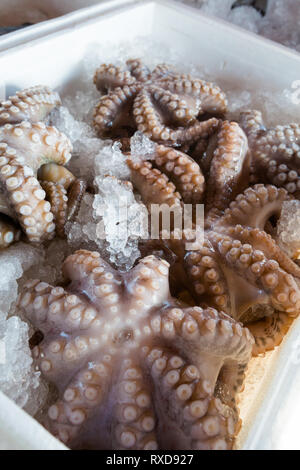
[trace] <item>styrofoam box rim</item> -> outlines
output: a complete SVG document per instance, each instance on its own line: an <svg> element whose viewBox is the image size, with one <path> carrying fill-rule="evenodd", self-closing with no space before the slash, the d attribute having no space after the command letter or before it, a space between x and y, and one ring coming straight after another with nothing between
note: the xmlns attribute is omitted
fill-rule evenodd
<svg viewBox="0 0 300 470"><path fill-rule="evenodd" d="M115 0L88 8L45 23L32 28L32 33L6 40L7 50L3 50L0 42L0 68L5 72L2 76L3 84L9 91L38 83L44 83L53 87L59 87L70 78L76 65L82 56L89 40L94 41L96 37L110 38L112 31L119 36L119 41L145 35L158 39L163 43L186 51L187 59L206 60L210 65L222 63L224 74L230 77L235 70L238 77L242 70L249 76L249 80L260 86L261 81L268 83L273 90L291 86L292 81L300 78L300 55L286 48L222 21L211 18L185 5L176 4L168 0L135 1ZM274 422L274 410L279 409L282 404L282 395L287 402L290 398L290 392L295 375L296 366L291 353L300 335L300 322L297 320L281 346L275 367L269 370L269 378L243 444L243 449L265 449L270 448L269 432ZM33 419L0 393L0 447L27 449L61 449L66 448L55 439ZM67 52L61 57L49 52L58 48ZM24 37L24 44L20 44L19 39Z"/></svg>

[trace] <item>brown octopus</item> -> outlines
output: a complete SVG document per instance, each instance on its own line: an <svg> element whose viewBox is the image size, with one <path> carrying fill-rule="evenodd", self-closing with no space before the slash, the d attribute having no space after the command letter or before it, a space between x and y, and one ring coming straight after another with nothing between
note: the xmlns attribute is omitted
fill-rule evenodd
<svg viewBox="0 0 300 470"><path fill-rule="evenodd" d="M270 129L266 129L263 120L261 111L251 110L241 113L240 120L241 125L247 134L252 155L251 181L254 183L270 183L286 189L293 196L299 198L300 192L300 124L280 125Z"/></svg>
<svg viewBox="0 0 300 470"><path fill-rule="evenodd" d="M152 72L138 60L128 60L125 68L104 64L97 69L94 78L94 82L100 92L105 93L101 98L94 111L94 125L100 137L126 137L133 134L137 129L155 141L173 146L190 145L194 143L199 139L204 139L213 134L219 123L218 119L213 117L205 121L198 121L198 117L222 115L226 112L227 106L226 96L219 87L211 83L186 75L181 75L174 72L166 65L158 65Z"/></svg>
<svg viewBox="0 0 300 470"><path fill-rule="evenodd" d="M56 226L56 233L59 237L64 238L66 234L66 224L74 219L78 212L82 198L86 189L86 183L82 180L77 178L67 169L63 166L53 163L49 163L44 165L39 169L38 176L41 185L46 194L47 199L50 203Z"/></svg>
<svg viewBox="0 0 300 470"><path fill-rule="evenodd" d="M61 209L61 205L66 203L64 189L59 194L60 188L55 180L50 189L44 184L39 182L37 174L39 170L44 164L51 162L57 166L66 164L71 156L72 147L68 138L54 127L47 126L39 120L44 120L55 107L61 104L58 94L47 87L39 86L30 88L18 93L7 101L1 103L0 110L0 159L0 209L2 213L19 223L30 242L39 242L53 238L55 231L55 222L59 233L62 230L60 220L57 215ZM19 232L12 223L2 218L0 233L0 247L5 247L19 237ZM71 212L73 211L75 188L68 199ZM54 184L56 193L56 200L52 195ZM61 167L61 172L68 171ZM42 170L42 177L46 170ZM46 201L49 195L50 201Z"/></svg>
<svg viewBox="0 0 300 470"><path fill-rule="evenodd" d="M95 252L80 250L66 259L63 268L64 274L69 283L65 288L52 286L36 280L28 283L19 298L19 306L36 327L44 333L44 339L33 351L36 364L44 376L57 387L59 398L49 409L45 424L52 433L74 449L230 449L239 426L235 398L241 386L254 341L249 331L227 315L212 308L189 307L169 295L168 263L153 256L144 257L130 272L121 273L114 270Z"/></svg>
<svg viewBox="0 0 300 470"><path fill-rule="evenodd" d="M128 159L128 165L131 170L131 180L147 205L155 203L161 204L165 203L171 206L183 204L197 204L203 202L207 212L214 207L220 210L225 209L236 195L249 185L250 159L247 138L245 134L236 122L223 121L220 125L205 150L203 155L198 155L198 162L186 153L163 145L156 145L151 161L139 161Z"/></svg>
<svg viewBox="0 0 300 470"><path fill-rule="evenodd" d="M247 189L235 199L225 211L211 211L206 220L204 238L204 244L190 250L186 248L186 243L193 240L193 231L187 231L182 234L172 233L170 239L151 240L146 242L141 252L149 252L149 249L171 261L171 279L174 291L179 292L184 288L189 291L194 301L198 305L220 309L247 326L255 337L254 355L262 353L280 344L292 321L300 313L300 268L281 250L272 236L265 231L272 216L280 213L282 205L287 196L286 190L271 186L257 185Z"/></svg>
<svg viewBox="0 0 300 470"><path fill-rule="evenodd" d="M206 149L205 162L202 173L199 165L189 156L170 148L157 146L152 162L136 162L129 159L128 164L132 172L131 179L148 209L153 204L166 204L174 209L188 203L204 202L206 207L204 246L195 247L191 250L185 248L187 240L183 237L193 236L193 233L176 231L170 234L162 233L159 240L147 240L140 246L144 254L152 252L164 257L171 263L170 279L173 292L179 295L184 288L193 296L191 301L199 305L223 310L237 320L248 325L255 337L256 343L253 353L257 354L273 348L280 343L294 317L298 316L300 309L300 269L279 247L273 237L275 230L270 221L280 215L283 202L287 199L288 195L284 189L273 186L257 185L249 188L250 159L247 138L237 123L224 121ZM206 174L207 181L206 186L203 174Z"/></svg>
<svg viewBox="0 0 300 470"><path fill-rule="evenodd" d="M250 166L250 155L247 137L240 126L236 122L224 121L219 126L216 133L203 146L204 140L201 141L201 152L196 149L192 154L201 167L205 176L207 183L207 191L205 195L205 208L206 212L212 209L224 210L229 204L238 194L249 186Z"/></svg>

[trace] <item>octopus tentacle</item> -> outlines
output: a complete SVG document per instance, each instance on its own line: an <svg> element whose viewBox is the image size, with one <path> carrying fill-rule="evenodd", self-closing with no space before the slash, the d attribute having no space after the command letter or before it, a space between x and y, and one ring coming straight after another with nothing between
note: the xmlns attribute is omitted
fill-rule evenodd
<svg viewBox="0 0 300 470"><path fill-rule="evenodd" d="M164 64L158 66L151 72L142 63L139 59L127 60L127 69L103 64L95 73L94 81L98 89L108 94L102 96L94 111L94 126L101 137L127 137L137 129L143 132L155 141L163 143L169 142L171 146L178 146L195 143L199 138L207 138L218 125L218 119L212 119L206 122L197 122L197 117L205 113L216 114L224 114L227 107L227 101L224 93L214 84L191 78L190 76L176 74Z"/></svg>
<svg viewBox="0 0 300 470"><path fill-rule="evenodd" d="M219 260L209 240L205 240L203 248L194 252L187 252L185 258L185 269L194 295L200 305L204 305L211 306L229 313L230 311L230 302L228 293L227 282L219 263Z"/></svg>
<svg viewBox="0 0 300 470"><path fill-rule="evenodd" d="M143 258L132 270L125 273L115 272L97 253L81 250L65 260L64 275L70 282L65 289L34 281L27 284L17 303L25 314L44 334L44 338L34 350L35 361L44 376L57 386L58 401L49 408L45 426L72 448L99 448L148 449L165 448L208 449L231 448L238 426L238 411L236 407L236 395L241 386L254 341L250 333L226 315L213 309L189 308L170 296L168 280L168 263L153 256ZM166 426L170 431L165 434Z"/></svg>
<svg viewBox="0 0 300 470"><path fill-rule="evenodd" d="M284 187L289 193L298 197L300 189L300 172L299 168L300 162L300 124L293 124L282 126L279 125L273 128L267 129L264 126L261 113L257 111L248 111L241 114L241 121L244 126L249 138L249 144L252 155L251 172L251 181L255 183L259 182L266 183L270 183L280 187Z"/></svg>
<svg viewBox="0 0 300 470"><path fill-rule="evenodd" d="M86 184L83 180L79 180L68 170L64 167L55 163L49 163L44 165L39 169L38 174L39 180L42 187L45 190L47 199L51 205L51 210L54 216L58 236L65 238L66 222L73 220L76 216L79 209L81 201L86 189Z"/></svg>
<svg viewBox="0 0 300 470"><path fill-rule="evenodd" d="M215 237L214 244L215 248L219 254L223 256L225 271L227 275L227 282L232 281L232 289L235 284L235 291L234 298L231 293L231 310L233 316L247 322L249 315L254 314L252 305L257 305L260 307L255 308L255 315L259 315L259 309L261 309L260 315L263 316L269 312L273 313L274 310L284 312L293 317L298 316L300 305L300 297L299 280L287 271L278 262L275 249L272 252L272 238L265 233L253 228L252 230L241 232L241 240L231 238ZM246 290L242 290L242 284L245 283L252 285ZM229 291L234 292L229 286ZM295 266L295 270L299 267ZM230 273L226 270L230 269Z"/></svg>
<svg viewBox="0 0 300 470"><path fill-rule="evenodd" d="M297 279L300 277L300 268L294 261L290 259L288 255L279 248L276 242L272 236L261 230L256 228L250 229L243 227L239 225L234 226L236 227L231 227L228 233L231 237L235 238L239 238L243 243L247 243L247 240L250 240L251 245L255 246L256 249L266 252L268 256L272 258L288 273Z"/></svg>
<svg viewBox="0 0 300 470"><path fill-rule="evenodd" d="M194 79L189 75L183 75L174 77L176 78L172 80L165 80L160 84L163 88L167 89L173 93L181 94L186 100L193 98L198 101L199 111L198 113L223 114L226 112L228 103L225 93L215 84L198 79Z"/></svg>
<svg viewBox="0 0 300 470"><path fill-rule="evenodd" d="M132 76L136 78L137 81L144 82L148 80L150 76L150 71L148 67L144 65L140 59L131 59L126 61L126 64L129 69Z"/></svg>
<svg viewBox="0 0 300 470"><path fill-rule="evenodd" d="M64 238L65 234L65 226L67 219L67 203L68 201L67 192L62 185L53 183L48 181L40 181L40 184L46 194L46 198L50 203L51 207L51 211L54 217L54 222L56 226L56 232L59 237Z"/></svg>
<svg viewBox="0 0 300 470"><path fill-rule="evenodd" d="M253 355L257 356L257 355L265 353L267 351L271 350L275 347L280 345L284 337L288 331L293 321L291 317L282 312L278 312L255 323L249 323L248 327L255 339L255 343L253 349Z"/></svg>
<svg viewBox="0 0 300 470"><path fill-rule="evenodd" d="M264 230L267 222L271 216L280 214L281 212L282 206L287 197L287 193L285 190L276 188L275 186L259 184L248 188L242 193L237 196L235 200L230 203L229 208L224 211L224 215L218 220L218 226L222 231L222 225L227 226L234 226L235 224L239 224L250 227L257 228Z"/></svg>
<svg viewBox="0 0 300 470"><path fill-rule="evenodd" d="M125 449L154 450L158 448L157 438L154 431L156 426L156 419L152 397L149 395L147 383L144 376L144 372L141 367L132 360L125 359L123 362L120 377L120 382L118 390L119 394L115 415L115 431L113 436L113 442L117 448Z"/></svg>
<svg viewBox="0 0 300 470"><path fill-rule="evenodd" d="M119 298L120 290L119 286L120 282L120 278L108 264L101 259L98 253L91 253L85 250L78 250L75 254L68 257L63 265L63 273L65 277L71 281L69 288L70 291L76 291L78 285L84 286L85 296L94 303L106 306L110 309L111 315L115 314L119 311L117 307Z"/></svg>
<svg viewBox="0 0 300 470"><path fill-rule="evenodd" d="M258 136L252 144L253 152L253 163L255 175L259 178L262 172L265 179L266 175L269 182L285 187L290 193L294 193L299 187L300 183L298 184L299 179L300 135L300 127L297 123L285 126L278 126L265 132L262 136Z"/></svg>
<svg viewBox="0 0 300 470"><path fill-rule="evenodd" d="M205 309L197 306L183 309L177 308L166 309L162 317L162 322L166 315L174 325L176 336L188 340L188 348L191 347L191 355L196 363L200 370L205 370L205 365L199 356L200 352L212 354L217 357L222 365L225 357L232 359L241 358L242 351L247 343L252 341L251 336L246 328L235 338L232 329L236 327L236 321L229 316L222 312L209 307ZM217 370L204 371L207 378L211 373L211 384L215 384L220 370L221 366L217 365ZM247 358L247 352L244 357Z"/></svg>
<svg viewBox="0 0 300 470"><path fill-rule="evenodd" d="M212 396L213 386L206 380L201 377L201 373L196 366L185 361L181 358L161 349L151 350L147 357L152 379L157 385L156 403L167 403L166 410L158 409L162 415L163 421L170 423L168 427L169 433L161 433L162 447L174 449L180 447L184 449L226 449L231 447L235 428L234 417L228 417L228 411L221 401ZM231 431L228 432L228 423ZM160 357L156 358L159 353Z"/></svg>
<svg viewBox="0 0 300 470"><path fill-rule="evenodd" d="M68 190L70 186L76 179L74 175L66 168L63 166L53 162L42 165L39 169L38 174L38 179L41 181L45 181L53 183L63 185L64 189Z"/></svg>
<svg viewBox="0 0 300 470"><path fill-rule="evenodd" d="M181 145L187 141L191 143L195 142L201 138L205 138L214 133L219 124L219 119L214 118L201 122L197 121L186 128L179 127L178 129L174 128L174 129L164 123L161 114L152 104L151 94L146 90L142 90L137 96L134 102L133 111L138 130L144 133L155 141L172 145Z"/></svg>
<svg viewBox="0 0 300 470"><path fill-rule="evenodd" d="M33 124L27 121L15 125L7 124L0 128L0 142L8 145L26 156L26 162L35 172L43 164L49 162L54 162L62 165L67 163L71 157L72 146L70 141L64 134L59 132L55 127L47 126L41 122Z"/></svg>
<svg viewBox="0 0 300 470"><path fill-rule="evenodd" d="M154 161L157 168L165 174L166 174L175 185L178 191L181 195L184 203L197 203L201 201L205 190L205 182L204 177L198 164L189 156L183 153L161 145L156 148Z"/></svg>
<svg viewBox="0 0 300 470"><path fill-rule="evenodd" d="M173 77L176 75L174 69L169 65L164 63L162 64L158 64L153 70L150 75L150 79L155 82L158 78L161 82L161 80L170 79L168 78Z"/></svg>
<svg viewBox="0 0 300 470"><path fill-rule="evenodd" d="M169 283L168 281L169 265L166 261L160 260L153 256L148 256L139 261L141 262L130 271L126 280L127 287L134 292L134 296L130 300L128 304L130 311L138 312L144 309L150 304L158 308L169 295Z"/></svg>
<svg viewBox="0 0 300 470"><path fill-rule="evenodd" d="M204 310L198 307L184 309L174 308L167 309L162 318L162 332L166 340L178 336L186 340L190 348L194 351L192 355L195 365L188 364L180 357L176 357L160 349L155 349L155 356L152 352L152 374L156 378L162 375L162 387L158 388L162 392L165 388L165 395L159 399L169 400L169 419L182 420L183 432L190 438L191 432L190 423L183 418L188 408L190 412L198 405L201 409L200 415L193 418L200 418L193 426L197 432L192 434L192 438L200 438L202 442L192 443L193 449L210 444L205 440L213 437L224 438L226 434L226 424L223 429L225 416L220 412L224 406L221 402L213 414L208 403L215 402L214 394L217 388L222 389L223 401L231 407L232 414L230 419L232 419L231 427L235 430L235 401L234 396L241 386L247 362L247 353L242 361L241 351L251 338L249 332L236 325L229 317L212 309ZM214 354L215 358L208 371L205 364L205 358L206 354ZM211 435L206 428L209 421L212 426ZM206 406L201 408L201 401L206 398ZM164 322L164 318L169 319L168 323ZM223 441L224 449L228 446ZM180 439L182 445L185 439ZM212 413L216 418L211 418ZM225 380L221 385L221 379ZM174 327L170 326L170 321ZM174 331L173 335L169 334Z"/></svg>
<svg viewBox="0 0 300 470"><path fill-rule="evenodd" d="M37 122L45 119L50 112L57 106L61 105L61 101L59 95L48 87L42 86L36 86L17 92L15 96L10 96L7 101L0 102L0 126L9 123L13 124L24 120L28 120L32 122Z"/></svg>
<svg viewBox="0 0 300 470"><path fill-rule="evenodd" d="M177 191L176 193L176 188L173 183L169 182L168 177L157 169L153 169L151 162L134 162L128 158L127 163L131 171L131 180L133 184L138 190L141 195L142 199L146 206L150 207L150 204L166 204L169 206L180 206L181 202L181 197Z"/></svg>
<svg viewBox="0 0 300 470"><path fill-rule="evenodd" d="M132 85L136 82L136 78L133 76L129 70L124 70L120 67L115 66L111 64L102 64L96 71L94 75L94 83L100 92L105 92L119 87Z"/></svg>
<svg viewBox="0 0 300 470"><path fill-rule="evenodd" d="M86 182L85 181L76 179L73 183L69 186L67 196L68 194L67 213L67 221L71 221L74 220L77 215L78 211L79 211L81 202L86 190L87 186Z"/></svg>
<svg viewBox="0 0 300 470"><path fill-rule="evenodd" d="M30 241L39 242L53 238L55 228L51 206L45 199L45 193L38 181L36 176L40 166L48 162L55 162L61 164L67 163L71 156L72 146L70 140L63 134L53 127L47 126L42 122L37 122L41 119L45 119L56 106L61 105L59 95L46 87L38 86L19 92L1 105L7 111L0 113L0 158L0 184L2 197L6 198L9 211L14 219L19 220L20 224ZM60 217L61 208L55 207L56 219ZM55 197L52 190L51 198Z"/></svg>
<svg viewBox="0 0 300 470"><path fill-rule="evenodd" d="M64 391L62 399L60 399L49 408L46 420L46 425L57 438L66 443L75 439L85 421L91 417L96 407L103 407L106 402L106 395L108 391L108 386L110 374L110 370L108 366L105 362L94 363L92 369L87 365L71 380ZM83 447L88 449L88 444Z"/></svg>
<svg viewBox="0 0 300 470"><path fill-rule="evenodd" d="M29 240L33 242L38 242L45 239L51 239L54 235L55 226L53 222L53 215L50 211L51 207L49 202L45 201L45 193L42 189L31 168L24 164L24 160L22 155L18 154L16 150L7 146L7 144L0 144L0 183L21 225Z"/></svg>
<svg viewBox="0 0 300 470"><path fill-rule="evenodd" d="M138 86L132 85L134 86L125 86L122 88L117 88L100 98L100 99L94 110L94 115L93 124L100 137L112 137L120 134L120 130L123 127L134 127L130 109L132 106L133 101L137 94L138 90Z"/></svg>
<svg viewBox="0 0 300 470"><path fill-rule="evenodd" d="M152 85L147 88L148 92L155 104L158 109L164 109L170 121L177 125L186 126L196 119L200 111L200 104L197 100L188 102L181 96L169 90L165 90L158 86Z"/></svg>
<svg viewBox="0 0 300 470"><path fill-rule="evenodd" d="M14 224L9 222L5 220L0 219L0 249L6 248L20 238L20 231L16 228Z"/></svg>
<svg viewBox="0 0 300 470"><path fill-rule="evenodd" d="M63 287L53 287L47 283L36 280L32 280L25 284L18 301L19 306L25 311L28 318L36 328L42 330L47 334L53 330L53 326L63 329L67 333L73 333L76 329L83 330L90 328L93 323L97 329L100 324L100 319L98 314L94 307L86 303L83 298L65 290Z"/></svg>
<svg viewBox="0 0 300 470"><path fill-rule="evenodd" d="M65 163L70 159L72 146L68 138L52 127L48 127L41 123L32 124L25 120L23 123L15 125L7 124L0 129L1 140L0 149L1 154L0 161L1 168L0 173L0 183L10 204L17 216L23 229L30 241L38 242L44 239L52 239L54 232L53 215L50 211L51 207L49 203L44 200L45 194L34 174L42 164L50 160L60 163Z"/></svg>
<svg viewBox="0 0 300 470"><path fill-rule="evenodd" d="M238 124L234 122L224 121L221 125L217 140L217 146L215 150L210 164L209 179L207 185L207 205L208 209L214 208L223 209L228 206L229 201L238 194L240 190L248 186L249 163L248 154L248 144L246 136Z"/></svg>
<svg viewBox="0 0 300 470"><path fill-rule="evenodd" d="M265 131L266 129L264 125L262 114L260 111L256 110L248 110L241 112L239 121L240 125L248 137L252 136L251 135L251 134L256 133L260 131Z"/></svg>
<svg viewBox="0 0 300 470"><path fill-rule="evenodd" d="M196 304L205 307L209 306L220 309L245 325L251 325L251 329L257 338L256 351L262 352L263 346L262 337L266 336L264 345L269 349L278 345L291 322L300 313L300 268L287 254L280 249L274 237L265 231L271 227L270 218L279 214L283 203L288 196L284 189L260 184L246 190L235 199L225 211L215 209L210 211L206 218L204 245L191 249L187 249L185 233L179 237L172 233L170 239L165 240L162 232L158 241L145 243L144 255L149 249L171 262L170 279L172 292L179 292L183 287L188 290Z"/></svg>
<svg viewBox="0 0 300 470"><path fill-rule="evenodd" d="M103 441L112 442L115 448L128 449L132 448L146 450L157 449L156 437L153 431L155 424L155 417L151 403L151 399L144 381L142 371L139 366L134 366L133 361L125 359L121 367L117 389L117 401L110 417L114 425L112 430L108 429L99 430ZM65 442L73 438L76 443L76 434L81 430L81 437L82 442L88 442L83 448L90 448L93 437L89 433L82 432L81 428L86 421L92 422L97 431L101 424L92 418L96 408L100 408L105 416L108 401L109 365L104 363L97 364L91 368L87 367L72 380L65 391L63 398L49 408L47 423L53 434Z"/></svg>

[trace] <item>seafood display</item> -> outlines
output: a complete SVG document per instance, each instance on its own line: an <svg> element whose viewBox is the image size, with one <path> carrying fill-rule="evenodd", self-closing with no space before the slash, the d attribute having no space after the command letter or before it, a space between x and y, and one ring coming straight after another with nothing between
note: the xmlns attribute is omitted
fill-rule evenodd
<svg viewBox="0 0 300 470"><path fill-rule="evenodd" d="M244 110L235 120L229 112L231 102L219 86L200 77L180 73L167 64L159 64L151 69L138 59L130 59L122 66L102 63L94 73L94 85L100 94L88 127L83 127L91 144L95 173L91 172L88 159L80 158L85 148L77 139L69 140L64 124L69 112L62 104L59 94L44 86L36 86L17 93L0 105L0 254L16 246L19 241L50 253L64 247L61 261L50 261L45 254L43 263L51 265L51 278L39 267L37 279L25 274L20 280L16 312L27 320L33 332L30 343L34 366L51 390L38 418L51 433L72 449L233 449L241 425L238 402L251 358L277 348L300 312L300 268L298 261L300 243L291 249L282 243L278 232L285 205L300 200L300 124L277 125L268 129L259 110ZM144 211L147 230L141 236L135 225L131 232L138 235L126 253L127 265L109 257L109 245L115 233L134 212ZM152 216L158 207L158 236L153 235ZM109 201L119 208L121 214L116 222ZM117 155L117 164L108 156L111 150ZM110 171L110 164L118 166L116 174ZM199 208L203 209L200 225Z"/></svg>

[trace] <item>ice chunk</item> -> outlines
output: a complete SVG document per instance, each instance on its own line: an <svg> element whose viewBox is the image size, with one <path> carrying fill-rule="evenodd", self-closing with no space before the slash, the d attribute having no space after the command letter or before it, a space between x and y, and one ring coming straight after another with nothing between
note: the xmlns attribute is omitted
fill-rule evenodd
<svg viewBox="0 0 300 470"><path fill-rule="evenodd" d="M3 315L7 315L13 302L16 300L18 291L17 281L22 275L24 270L26 270L38 260L40 255L40 248L36 248L23 243L18 243L3 251L0 254L0 312L3 312Z"/></svg>
<svg viewBox="0 0 300 470"><path fill-rule="evenodd" d="M143 160L150 160L154 158L155 154L156 144L141 132L137 131L130 140L131 158L136 161Z"/></svg>
<svg viewBox="0 0 300 470"><path fill-rule="evenodd" d="M211 15L220 17L226 19L228 16L234 3L235 3L235 0L201 0L195 3L201 8L203 12Z"/></svg>
<svg viewBox="0 0 300 470"><path fill-rule="evenodd" d="M71 140L73 147L73 151L72 158L69 163L68 168L78 177L83 178L90 182L93 180L95 169L95 159L103 145L102 141L98 139L92 127L87 123L74 118L70 111L65 107L61 107L51 115L51 124L57 127L60 131L65 133Z"/></svg>
<svg viewBox="0 0 300 470"><path fill-rule="evenodd" d="M68 108L64 106L62 106L57 109L51 114L51 124L58 128L60 131L65 133L70 139L73 145L75 145L83 139L96 137L92 127L88 124L82 120L76 115L77 119L73 116ZM91 103L89 103L88 107L91 107ZM73 102L70 99L69 102Z"/></svg>
<svg viewBox="0 0 300 470"><path fill-rule="evenodd" d="M138 247L138 242L140 238L146 238L148 231L147 223L148 219L148 214L144 205L135 200L131 183L118 180L116 177L97 177L95 181L98 188L98 193L95 197L93 204L94 214L94 218L100 219L97 225L97 238L101 239L105 238L105 245L111 262L124 269L130 269L140 254Z"/></svg>
<svg viewBox="0 0 300 470"><path fill-rule="evenodd" d="M281 247L289 256L295 259L300 259L300 200L291 200L289 201L285 201L283 205L280 218L277 225L278 240Z"/></svg>
<svg viewBox="0 0 300 470"><path fill-rule="evenodd" d="M263 0L241 0L238 2L234 0L178 0L197 8L207 14L218 17L236 24L246 29L259 34L290 47L300 51L300 2L297 0L269 0L266 2ZM266 12L265 16L261 15Z"/></svg>
<svg viewBox="0 0 300 470"><path fill-rule="evenodd" d="M68 234L68 240L71 246L77 248L96 249L107 259L121 269L130 269L139 255L138 244L140 238L145 238L148 232L147 227L148 214L144 205L136 201L130 181L123 181L113 176L97 176L94 183L97 191L95 195L90 194L86 194L83 199L76 221L71 224Z"/></svg>
<svg viewBox="0 0 300 470"><path fill-rule="evenodd" d="M38 374L34 372L32 365L32 360L28 342L29 338L28 327L26 323L16 316L11 316L13 312L9 312L17 298L18 290L18 285L17 280L20 279L24 271L30 268L34 263L38 263L43 250L24 243L18 243L0 253L0 389L22 407L26 407L29 412L35 413L39 407L45 396L44 389L40 384Z"/></svg>
<svg viewBox="0 0 300 470"><path fill-rule="evenodd" d="M242 6L232 9L228 15L227 20L235 24L236 25L246 29L257 34L259 31L262 20L262 15L254 8L250 6Z"/></svg>
<svg viewBox="0 0 300 470"><path fill-rule="evenodd" d="M78 121L82 121L88 124L92 122L94 108L100 97L100 95L98 91L94 85L92 79L86 81L86 89L83 91L77 91L75 96L68 96L63 99L63 103L70 112ZM93 72L95 72L96 66Z"/></svg>
<svg viewBox="0 0 300 470"><path fill-rule="evenodd" d="M268 6L266 16L262 24L261 33L271 39L298 50L300 49L300 4L298 0L285 0L284 2L281 0L268 0Z"/></svg>
<svg viewBox="0 0 300 470"><path fill-rule="evenodd" d="M2 353L0 357L0 389L21 407L26 409L31 414L35 414L45 399L47 390L44 385L40 383L39 373L35 372L32 365L32 359L28 341L28 325L15 315L6 320L0 317L0 342Z"/></svg>
<svg viewBox="0 0 300 470"><path fill-rule="evenodd" d="M95 157L95 176L114 176L120 179L128 179L130 175L129 169L126 163L126 157L121 151L121 145L118 141L113 143L109 142L104 142L100 151Z"/></svg>
<svg viewBox="0 0 300 470"><path fill-rule="evenodd" d="M121 144L117 142L113 142L109 140L102 140L96 136L93 128L87 123L74 118L67 108L61 106L52 116L51 123L57 127L60 131L65 133L71 140L73 145L73 155L67 167L78 177L84 178L90 185L96 175L112 175L124 179L128 178L129 174L128 168L126 164L126 159L120 150ZM145 142L144 146L150 153L150 145L146 136L143 142Z"/></svg>
<svg viewBox="0 0 300 470"><path fill-rule="evenodd" d="M97 243L97 238L96 229L98 221L94 219L93 212L93 208L94 194L86 193L83 198L80 207L76 220L71 223L67 225L67 231L68 241L70 245L73 249L84 248L88 249L89 248L94 249L102 247L103 243Z"/></svg>

